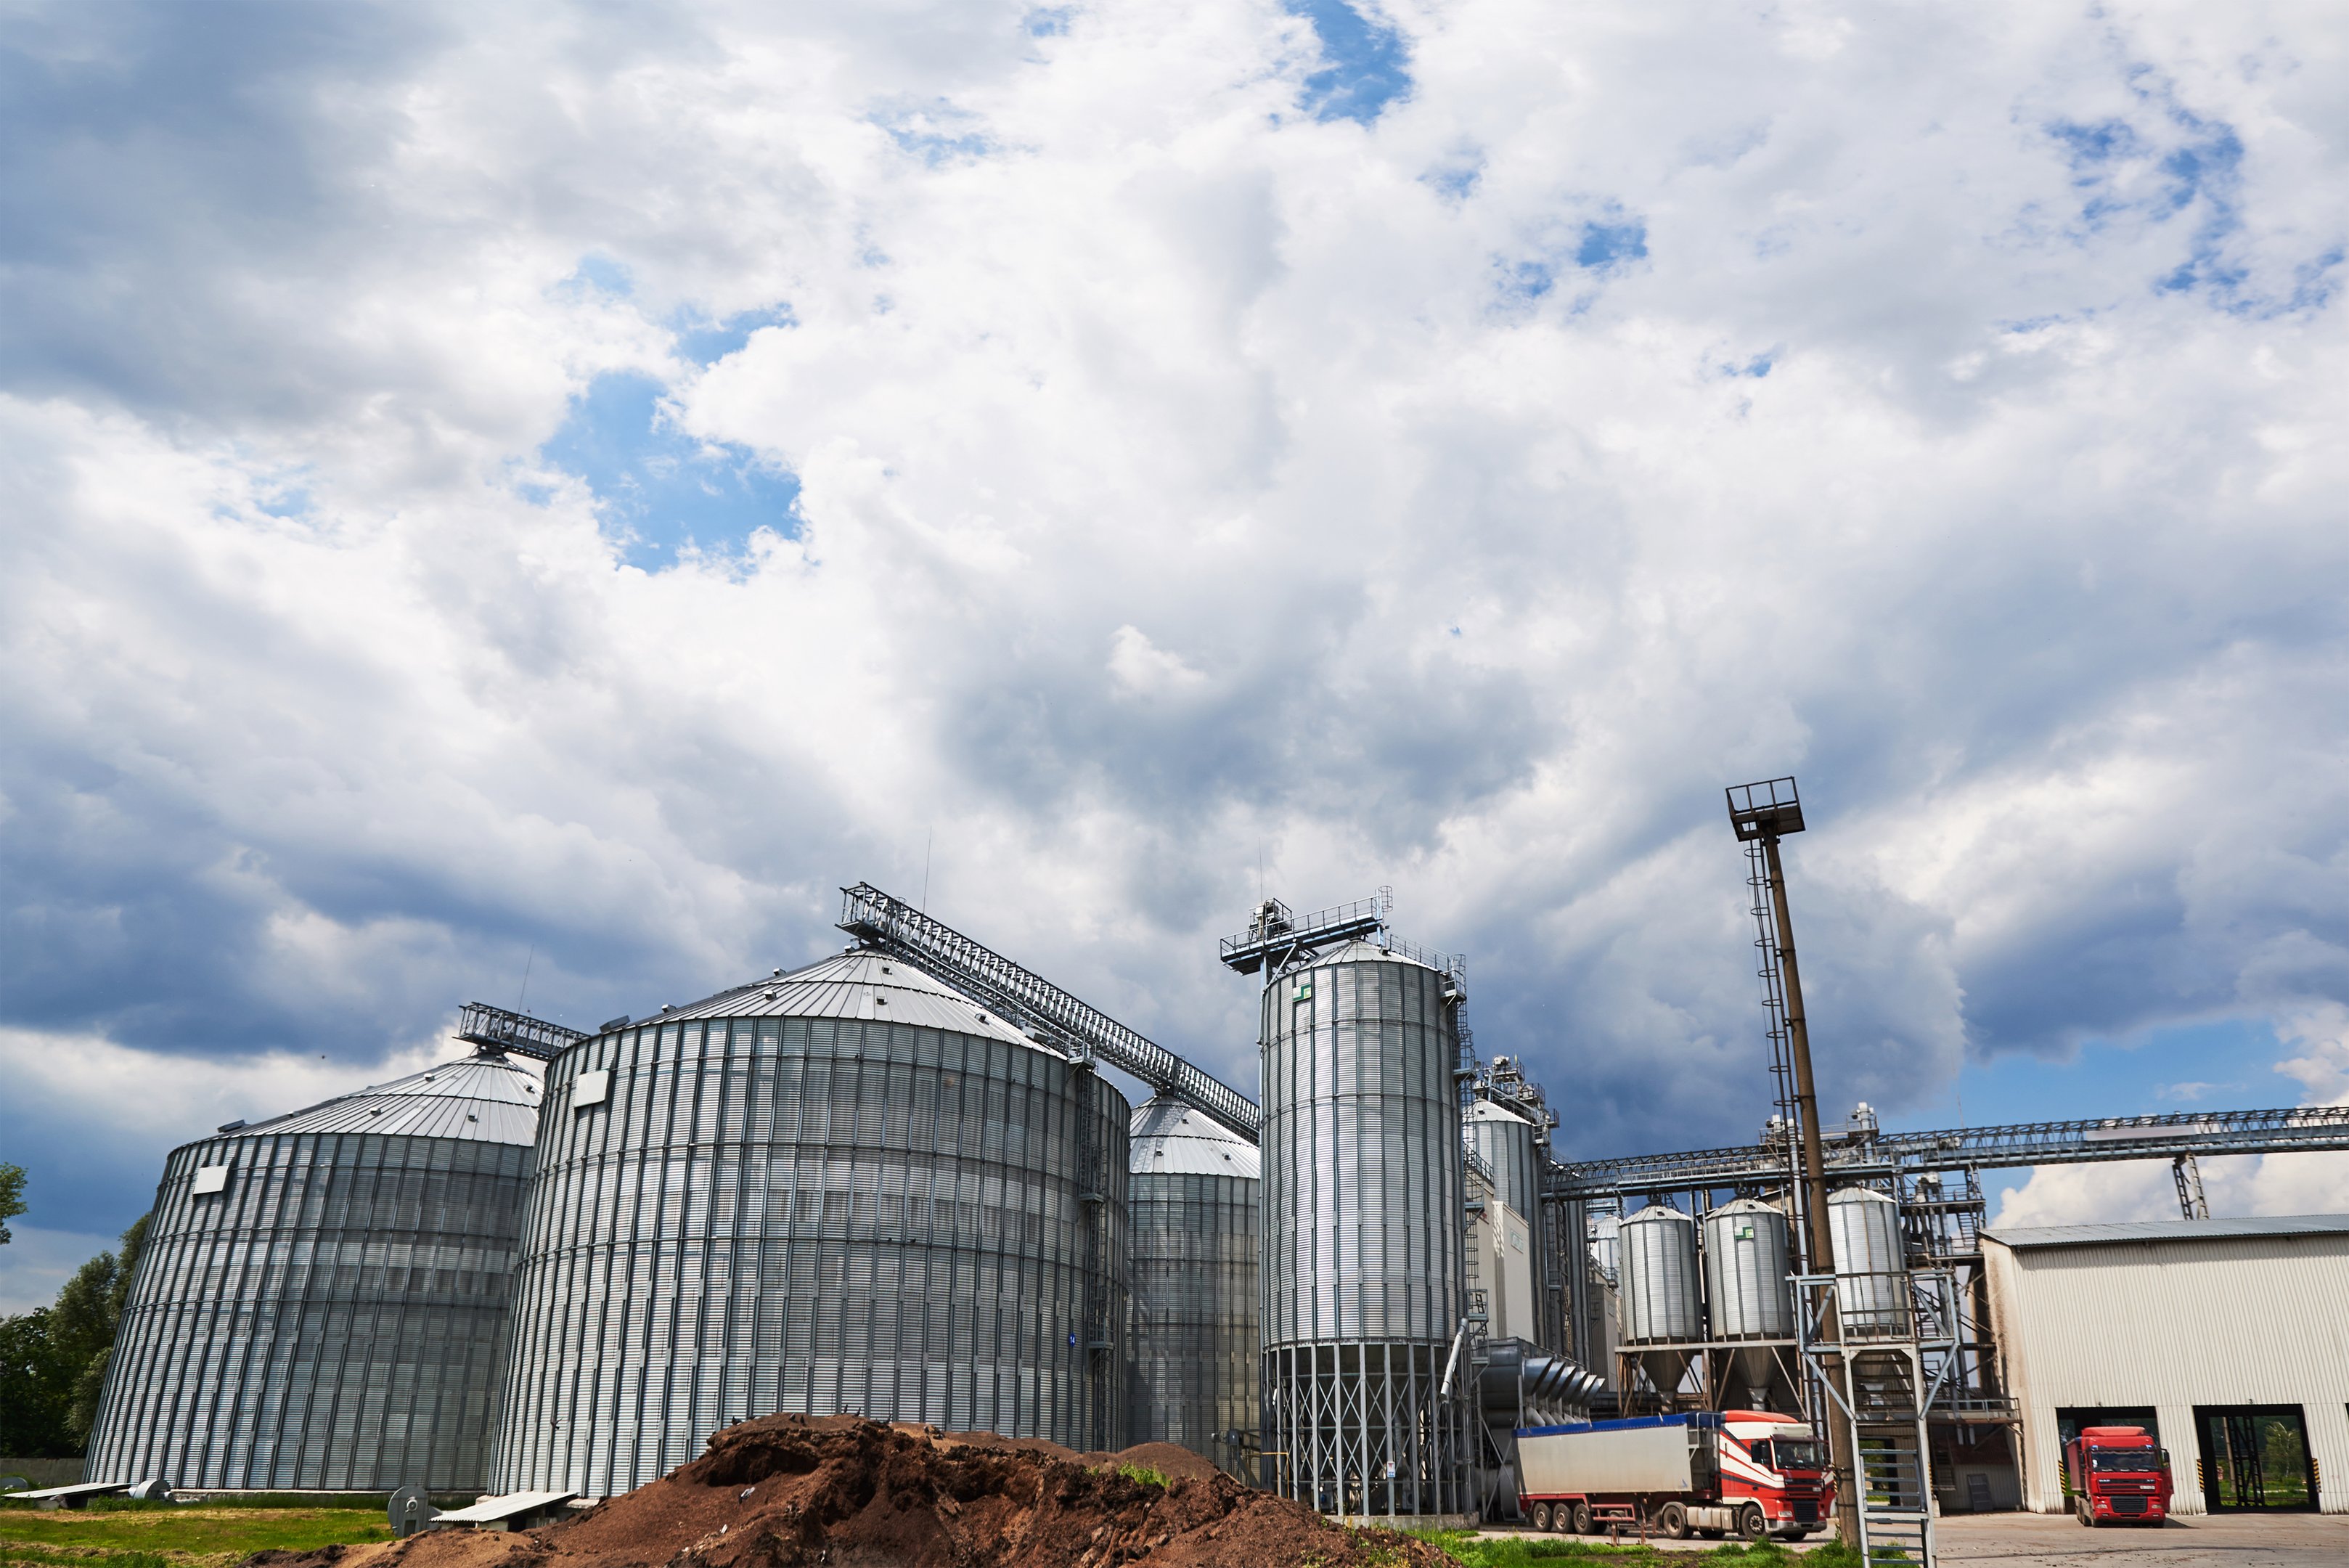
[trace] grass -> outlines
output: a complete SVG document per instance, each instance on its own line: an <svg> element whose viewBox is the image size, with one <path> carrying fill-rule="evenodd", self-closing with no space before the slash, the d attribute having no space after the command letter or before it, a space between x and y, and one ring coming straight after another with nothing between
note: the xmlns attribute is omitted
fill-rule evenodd
<svg viewBox="0 0 2349 1568"><path fill-rule="evenodd" d="M127 1508L42 1511L16 1508L0 1512L0 1563L34 1565L37 1568L224 1568L261 1550L306 1551L327 1545L387 1541L390 1533L378 1504L367 1509L276 1506L242 1507L137 1505Z"/></svg>
<svg viewBox="0 0 2349 1568"><path fill-rule="evenodd" d="M1171 1488L1173 1480L1167 1474L1153 1467L1129 1462L1121 1462L1115 1468L1115 1473L1122 1478L1142 1484L1164 1490Z"/></svg>
<svg viewBox="0 0 2349 1568"><path fill-rule="evenodd" d="M1485 1537L1461 1531L1413 1531L1466 1568L1522 1568L1552 1562L1596 1562L1746 1563L1755 1568L1791 1568L1798 1563L1808 1568L1857 1568L1856 1554L1826 1555L1826 1548L1815 1548L1805 1553L1791 1552L1775 1542L1727 1542L1702 1552L1677 1552L1668 1553L1638 1542L1618 1545L1604 1541L1570 1536L1552 1538Z"/></svg>

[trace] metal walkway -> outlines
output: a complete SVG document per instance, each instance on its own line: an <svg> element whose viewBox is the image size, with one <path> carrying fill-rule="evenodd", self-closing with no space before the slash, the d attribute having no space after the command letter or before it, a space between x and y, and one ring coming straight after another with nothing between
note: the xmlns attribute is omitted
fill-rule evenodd
<svg viewBox="0 0 2349 1568"><path fill-rule="evenodd" d="M2203 1156L2349 1150L2349 1106L2302 1106L2243 1111L2188 1113L1901 1133L1879 1133L1827 1141L1824 1153L1829 1177L1935 1172ZM1625 1193L1784 1180L1786 1162L1783 1147L1759 1145L1557 1164L1551 1168L1547 1190L1552 1199L1586 1199Z"/></svg>

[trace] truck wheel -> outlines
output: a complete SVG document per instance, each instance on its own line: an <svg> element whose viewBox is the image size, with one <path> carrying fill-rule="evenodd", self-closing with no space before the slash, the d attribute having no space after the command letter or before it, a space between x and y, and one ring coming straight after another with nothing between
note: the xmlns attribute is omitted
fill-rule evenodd
<svg viewBox="0 0 2349 1568"><path fill-rule="evenodd" d="M1671 1540L1680 1541L1688 1539L1691 1532L1686 1511L1682 1505L1677 1502L1664 1504L1657 1515L1657 1528L1660 1533Z"/></svg>
<svg viewBox="0 0 2349 1568"><path fill-rule="evenodd" d="M1553 1529L1553 1515L1551 1506L1546 1502L1537 1502L1532 1508L1530 1517L1533 1529L1537 1532L1547 1532Z"/></svg>
<svg viewBox="0 0 2349 1568"><path fill-rule="evenodd" d="M1749 1504L1741 1512L1738 1522L1739 1532L1749 1542L1758 1542L1767 1539L1769 1532L1769 1521L1759 1505Z"/></svg>
<svg viewBox="0 0 2349 1568"><path fill-rule="evenodd" d="M1584 1535L1592 1534L1594 1526L1588 1502L1577 1502L1573 1508L1571 1517L1571 1528L1575 1533Z"/></svg>
<svg viewBox="0 0 2349 1568"><path fill-rule="evenodd" d="M2084 1527L2093 1527L2094 1521L2089 1506L2085 1500L2075 1499L2074 1510L2076 1520Z"/></svg>

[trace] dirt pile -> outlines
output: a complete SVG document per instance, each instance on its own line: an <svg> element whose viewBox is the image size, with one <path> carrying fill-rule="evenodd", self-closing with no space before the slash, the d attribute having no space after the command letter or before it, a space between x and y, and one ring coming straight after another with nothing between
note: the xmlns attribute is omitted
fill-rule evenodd
<svg viewBox="0 0 2349 1568"><path fill-rule="evenodd" d="M1183 1449L1153 1443L1113 1456L1081 1456L1054 1445L836 1417L778 1416L740 1424L716 1434L700 1459L573 1519L519 1535L450 1530L384 1545L262 1555L254 1568L1112 1568L1128 1563L1157 1568L1436 1568L1448 1561L1430 1544L1404 1536L1341 1531L1302 1506L1249 1490Z"/></svg>

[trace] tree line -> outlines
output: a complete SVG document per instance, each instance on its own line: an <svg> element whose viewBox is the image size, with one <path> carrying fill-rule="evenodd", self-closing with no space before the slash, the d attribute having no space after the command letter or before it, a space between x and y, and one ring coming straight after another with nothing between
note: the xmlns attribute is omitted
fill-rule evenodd
<svg viewBox="0 0 2349 1568"><path fill-rule="evenodd" d="M81 1266L49 1306L0 1319L0 1454L22 1458L71 1457L84 1454L131 1280L147 1232L150 1219L143 1215L123 1233L119 1251L102 1252ZM23 1199L26 1177L22 1168L0 1164L0 1246L12 1241L6 1221L26 1212Z"/></svg>

